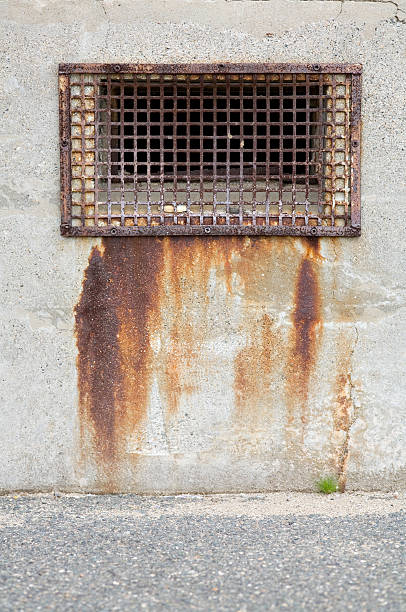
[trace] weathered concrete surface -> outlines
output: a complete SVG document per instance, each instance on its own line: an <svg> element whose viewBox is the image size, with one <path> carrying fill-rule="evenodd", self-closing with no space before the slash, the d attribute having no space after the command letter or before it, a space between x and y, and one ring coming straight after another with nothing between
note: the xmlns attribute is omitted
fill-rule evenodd
<svg viewBox="0 0 406 612"><path fill-rule="evenodd" d="M2 61L1 210L2 285L1 316L1 488L155 492L185 492L311 489L320 473L334 473L348 489L398 489L406 486L405 267L405 224L400 215L405 205L405 42L404 5L390 2L228 1L151 2L106 0L17 2L11 2L2 25L3 55ZM322 239L318 242L286 238L106 239L64 239L59 236L59 189L57 65L59 61L209 62L230 61L363 62L362 238L356 239Z"/></svg>

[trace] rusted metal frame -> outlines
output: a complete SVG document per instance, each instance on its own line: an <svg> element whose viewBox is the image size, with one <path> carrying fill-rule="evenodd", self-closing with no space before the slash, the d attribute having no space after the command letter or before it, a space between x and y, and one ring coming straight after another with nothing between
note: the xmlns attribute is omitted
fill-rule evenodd
<svg viewBox="0 0 406 612"><path fill-rule="evenodd" d="M287 225L281 226L265 226L215 225L208 226L194 225L165 225L163 226L101 227L71 227L63 226L62 230L62 234L66 236L141 236L212 235L280 235L318 237L327 236L360 236L360 228L352 227L308 226L291 226Z"/></svg>
<svg viewBox="0 0 406 612"><path fill-rule="evenodd" d="M105 73L116 74L120 73L163 74L213 74L218 73L222 74L233 73L282 73L350 73L356 75L362 72L361 64L339 63L306 64L298 63L230 63L226 62L213 64L192 63L186 64L139 64L129 63L113 64L91 63L60 63L59 68L59 74L84 73Z"/></svg>
<svg viewBox="0 0 406 612"><path fill-rule="evenodd" d="M351 126L350 130L351 138L351 224L353 228L360 228L361 222L360 177L361 132L361 75L357 74L352 74L351 99Z"/></svg>
<svg viewBox="0 0 406 612"><path fill-rule="evenodd" d="M118 123L120 124L120 151L121 155L120 159L121 163L120 171L121 183L121 195L125 190L123 184L125 182L124 171L124 158L125 146L123 141L124 135L123 125L124 121L123 115L124 111L124 96L123 89L124 83L121 83L121 100L120 109L122 114ZM112 135L111 130L111 125L115 123L111 121L111 82L110 85L108 95L108 108L106 109L107 113L109 130L108 131L108 145L109 165L108 180L110 184L110 193L111 191L111 148L111 139ZM85 106L83 102L84 95L83 90L84 85L83 80L83 75L81 75L81 92L82 106L81 110L82 124L82 157L86 154L86 147L83 142L85 135L84 124L83 126L84 118ZM230 201L230 193L231 189L230 182L231 178L230 173L231 162L230 157L230 145L229 138L227 138L228 163L227 164L227 202L229 207ZM284 145L279 150L280 154L279 167L279 188L284 193L283 184L284 175L283 168L283 157ZM293 159L296 149L293 145L292 152L292 194L296 187L297 178L296 173L296 159ZM307 133L310 125L315 122L306 121L306 145L305 149L306 153L306 157L305 164L307 169L310 162L308 155L308 150L311 148L307 139L311 135ZM230 131L231 127L230 122L230 80L227 79L228 83L227 110L229 128L227 136L230 135ZM279 110L279 118L280 134L279 141L283 140L283 126L289 122L283 122L283 108ZM83 192L84 186L84 177L83 166L84 160L82 159L82 213L81 217L83 226L83 206L86 205ZM252 149L254 163L256 159L256 141L255 134L253 134L253 145ZM188 159L188 167L187 178L189 179L188 186L188 190L190 194L190 156ZM293 131L293 140L296 140L297 132L296 127L297 121L293 121L292 123L295 127ZM187 124L190 125L190 103L187 106ZM189 154L191 153L190 142L190 133L187 139L187 145L186 149ZM201 146L200 157L200 172L202 169L202 148ZM150 106L151 93L149 90L147 97L148 103ZM97 202L93 201L95 213L94 216L96 217ZM121 225L123 225L123 220L124 214L121 207ZM335 159L331 158L331 162L332 168L335 168ZM151 180L151 169L149 163L148 168L148 175ZM256 97L256 83L253 84L254 97ZM293 102L292 112L295 112L297 103ZM150 126L150 107L149 110L149 115L146 123ZM151 149L150 142L150 133L147 139L149 149ZM284 86L282 78L279 83L279 89ZM151 201L151 197L149 192L148 200L149 204ZM292 200L295 204L296 199L293 194ZM109 219L111 225L111 208L110 210ZM278 96L279 100L283 101L283 96ZM200 91L200 98L202 103L202 91ZM289 215L282 214L281 217L289 217ZM252 112L257 112L256 105ZM241 214L240 212L240 225L242 225ZM291 215L291 221L293 215L293 225L295 214ZM107 199L111 205L111 197ZM240 83L240 96L242 86ZM297 93L295 90L294 94L297 98ZM188 95L188 102L190 102L190 96ZM201 138L200 142L202 142L202 133L200 134ZM136 179L134 171L134 184ZM96 189L94 189L95 197L96 199ZM332 110L336 110L334 104ZM213 218L213 224L215 224L215 218ZM255 199L255 196L253 196L252 203ZM334 193L334 186L332 186L332 190ZM268 203L268 214L269 212L269 201ZM150 210L148 216L150 221ZM281 207L284 204L280 201ZM95 134L95 138L97 138L98 134ZM266 171L269 172L268 165ZM174 172L174 176L176 176L177 172ZM269 157L268 149L267 146L267 153ZM241 156L240 158L240 166L241 166ZM187 93L190 94L189 88ZM244 111L240 107L240 111ZM343 150L345 152L346 145ZM108 81L111 79L108 76ZM336 122L332 121L333 125ZM320 123L318 120L316 124ZM245 167L244 162L242 166ZM214 183L213 185L213 192L214 190ZM296 99L292 97L294 101Z"/></svg>
<svg viewBox="0 0 406 612"><path fill-rule="evenodd" d="M71 168L71 124L70 95L70 78L66 75L59 75L59 111L60 123L59 127L60 145L60 178L61 192L60 196L61 220L61 232L63 232L72 225L72 203L71 180L72 173Z"/></svg>

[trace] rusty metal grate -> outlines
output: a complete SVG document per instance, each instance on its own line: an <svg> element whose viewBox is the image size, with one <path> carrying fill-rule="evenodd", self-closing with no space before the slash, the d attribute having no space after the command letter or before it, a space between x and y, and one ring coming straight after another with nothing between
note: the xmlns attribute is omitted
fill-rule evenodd
<svg viewBox="0 0 406 612"><path fill-rule="evenodd" d="M70 236L211 234L262 234L336 236L355 236L360 234L360 67L352 65L223 65L60 65L60 103L62 234Z"/></svg>

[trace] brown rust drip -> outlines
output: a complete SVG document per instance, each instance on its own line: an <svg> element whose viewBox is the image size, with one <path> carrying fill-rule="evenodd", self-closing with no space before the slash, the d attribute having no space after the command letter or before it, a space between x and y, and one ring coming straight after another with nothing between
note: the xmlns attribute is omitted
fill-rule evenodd
<svg viewBox="0 0 406 612"><path fill-rule="evenodd" d="M288 403L288 425L292 425L294 421L296 408L300 407L301 413L300 419L304 426L308 420L308 397L311 372L316 362L318 346L321 338L322 328L322 314L318 272L318 263L321 259L319 239L304 239L305 253L299 266L295 289L292 319L293 326L291 337L291 348L288 361L288 372L286 388Z"/></svg>
<svg viewBox="0 0 406 612"><path fill-rule="evenodd" d="M223 270L225 286L228 294L231 294L232 263L231 261L236 239L228 237L208 237L203 240L192 237L164 238L165 282L165 310L164 315L165 323L169 328L170 338L165 352L162 370L164 374L161 383L167 404L167 416L172 417L177 413L181 395L193 393L198 387L198 373L203 368L200 362L202 346L210 332L207 314L209 303L208 287L211 269L216 269L217 276Z"/></svg>
<svg viewBox="0 0 406 612"><path fill-rule="evenodd" d="M238 425L247 428L251 425L257 427L261 417L269 420L272 402L271 393L271 377L275 366L274 362L275 358L274 351L276 340L272 321L268 315L264 314L259 322L255 321L251 324L248 334L249 343L236 355L234 362L234 387L236 406L236 421Z"/></svg>
<svg viewBox="0 0 406 612"><path fill-rule="evenodd" d="M187 237L179 237L172 239L166 238L164 242L164 258L167 263L166 276L166 284L168 295L166 306L167 317L170 321L170 335L169 344L166 349L164 359L164 379L163 383L167 406L167 415L172 416L177 412L181 394L187 390L191 392L195 389L193 382L189 380L188 373L197 349L194 338L194 330L190 319L183 314L184 298L184 292L187 282L191 280L194 264L198 265L196 250L200 241ZM200 271L200 279L204 282L206 277L205 270ZM203 288L200 292L206 300L206 293Z"/></svg>
<svg viewBox="0 0 406 612"><path fill-rule="evenodd" d="M148 397L150 356L149 337L160 298L158 278L162 261L162 240L154 238L135 240L131 238L104 238L103 242L104 252L97 247L92 250L84 279L82 294L75 310L78 353L77 361L82 445L90 432L96 461L103 474L103 482L110 481L126 439L138 431L141 422L145 415Z"/></svg>
<svg viewBox="0 0 406 612"><path fill-rule="evenodd" d="M94 445L98 460L109 462L115 459L116 451L115 428L115 398L117 390L122 384L117 336L119 329L119 322L114 306L114 297L111 291L112 280L111 273L99 248L95 247L92 251L83 282L83 288L79 303L75 308L78 355L77 362L81 428L88 422L94 430Z"/></svg>

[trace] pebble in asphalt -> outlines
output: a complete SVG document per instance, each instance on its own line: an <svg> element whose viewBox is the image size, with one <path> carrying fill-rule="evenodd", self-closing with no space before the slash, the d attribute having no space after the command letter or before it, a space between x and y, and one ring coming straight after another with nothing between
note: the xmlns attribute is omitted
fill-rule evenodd
<svg viewBox="0 0 406 612"><path fill-rule="evenodd" d="M259 495L206 497L194 496L168 497L106 496L53 496L16 495L0 497L0 610L228 610L237 611L260 610L406 610L406 549L405 510L399 506L381 513L364 511L357 515L326 516L317 513L317 502L313 504L315 513L292 513L272 509L272 497Z"/></svg>

